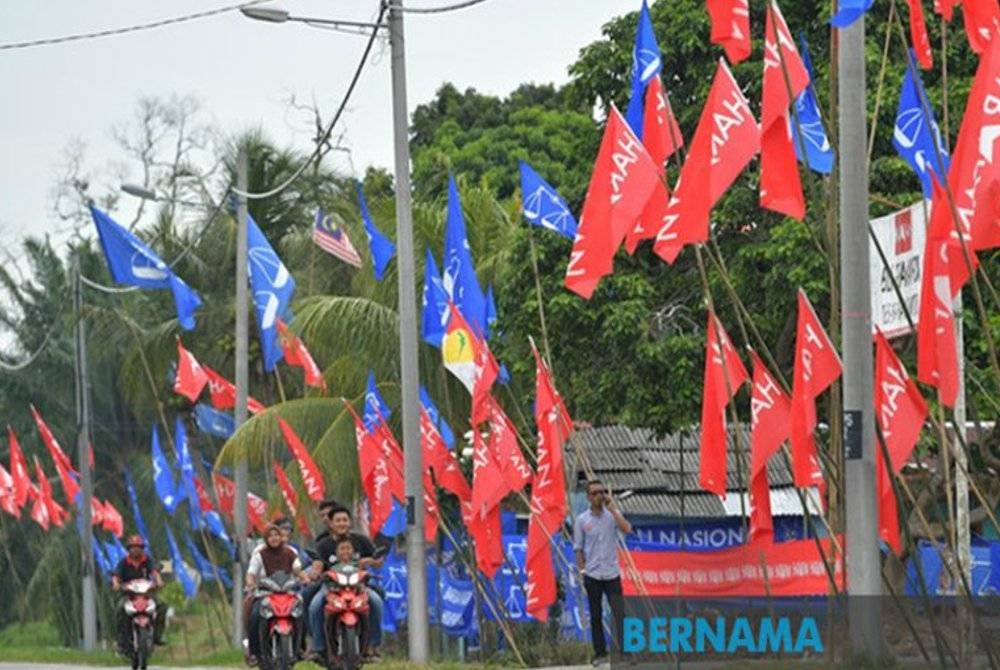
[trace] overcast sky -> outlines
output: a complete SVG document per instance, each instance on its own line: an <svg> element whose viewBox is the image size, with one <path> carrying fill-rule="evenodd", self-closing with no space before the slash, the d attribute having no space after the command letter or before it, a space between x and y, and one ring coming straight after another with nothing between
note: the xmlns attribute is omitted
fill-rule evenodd
<svg viewBox="0 0 1000 670"><path fill-rule="evenodd" d="M227 132L260 125L277 143L310 151L310 128L284 104L290 94L317 101L329 120L358 62L366 38L290 23L279 25L249 21L236 11L192 22L99 39L0 52L0 151L0 244L7 245L28 233L55 232L62 227L50 210L51 191L68 143L76 138L86 143L87 165L100 170L121 159L109 135L111 125L129 120L137 100L143 96L193 95L202 103L204 120ZM599 38L602 25L613 17L638 9L638 0L488 0L480 5L445 14L407 14L405 25L409 110L430 99L444 81L502 96L523 82L566 82L568 69L582 47ZM0 44L134 25L226 6L228 0L1 0ZM392 166L390 67L387 42L374 51L340 127L358 165ZM377 0L280 0L263 6L283 7L295 15L368 21L375 17ZM409 7L436 7L456 0L405 0ZM348 169L342 154L330 156L336 166ZM105 185L117 181L108 173Z"/></svg>

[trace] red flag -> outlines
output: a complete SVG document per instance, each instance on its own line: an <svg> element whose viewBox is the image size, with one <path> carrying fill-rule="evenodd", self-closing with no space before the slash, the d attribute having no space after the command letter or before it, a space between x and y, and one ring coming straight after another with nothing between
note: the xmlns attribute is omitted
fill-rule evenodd
<svg viewBox="0 0 1000 670"><path fill-rule="evenodd" d="M278 337L284 353L285 361L288 365L302 368L304 372L304 380L306 385L326 390L327 386L322 371L315 362L302 340L290 331L287 326L281 319L277 319Z"/></svg>
<svg viewBox="0 0 1000 670"><path fill-rule="evenodd" d="M477 565L484 575L492 579L498 568L504 563L504 556L502 544L501 512L499 504L483 514L473 511L472 505L462 503L463 517L473 542Z"/></svg>
<svg viewBox="0 0 1000 670"><path fill-rule="evenodd" d="M20 517L20 510L17 506L14 498L13 487L13 479L9 472L0 463L0 509L9 514L15 517Z"/></svg>
<svg viewBox="0 0 1000 670"><path fill-rule="evenodd" d="M50 519L48 514L48 510L43 497L37 486L31 485L29 495L33 501L32 508L30 514L30 518L36 522L44 531L48 531L50 527Z"/></svg>
<svg viewBox="0 0 1000 670"><path fill-rule="evenodd" d="M120 513L110 501L104 501L103 505L102 528L110 532L116 537L121 538L124 532L124 524L123 519Z"/></svg>
<svg viewBox="0 0 1000 670"><path fill-rule="evenodd" d="M192 354L184 348L178 336L177 341L178 358L177 369L174 386L174 392L188 398L192 403L196 402L203 388L208 382L208 375Z"/></svg>
<svg viewBox="0 0 1000 670"><path fill-rule="evenodd" d="M50 484L37 457L34 457L34 462L36 473L38 480L37 499L44 508L47 522L58 527L62 527L69 515L53 498ZM47 526L42 527L47 530Z"/></svg>
<svg viewBox="0 0 1000 670"><path fill-rule="evenodd" d="M370 505L370 535L376 535L392 513L392 491L389 462L383 450L384 436L368 432L351 404L345 400L345 404L351 413L355 423L355 432L357 443L359 468L362 484ZM380 425L385 426L383 421Z"/></svg>
<svg viewBox="0 0 1000 670"><path fill-rule="evenodd" d="M876 482L878 497L878 513L879 535L897 556L902 554L902 545L900 534L897 503L892 484L892 475L886 465L880 448L876 457Z"/></svg>
<svg viewBox="0 0 1000 670"><path fill-rule="evenodd" d="M471 500L471 489L462 472L454 453L450 450L425 409L421 408L420 417L422 451L424 460L424 465L427 470L433 469L438 485L454 494L461 500Z"/></svg>
<svg viewBox="0 0 1000 670"><path fill-rule="evenodd" d="M104 503L95 496L91 496L91 526L101 526L104 522L105 512Z"/></svg>
<svg viewBox="0 0 1000 670"><path fill-rule="evenodd" d="M841 375L842 367L838 354L815 313L805 293L799 288L798 297L798 316L790 424L794 479L795 485L800 488L822 484L822 473L819 467L814 434L817 423L815 400Z"/></svg>
<svg viewBox="0 0 1000 670"><path fill-rule="evenodd" d="M727 444L725 410L727 405L742 384L748 380L748 374L726 331L713 312L709 311L704 374L704 385L702 409L699 482L703 489L721 496L726 493Z"/></svg>
<svg viewBox="0 0 1000 670"><path fill-rule="evenodd" d="M1000 40L991 40L988 48L982 55L967 101L962 123L951 159L948 181L958 218L958 228L966 240L974 270L978 264L973 252L1000 246L999 186L1000 180L1000 147L996 144L1000 136ZM952 296L956 295L968 280L969 274L961 246L954 244L949 249ZM959 232L952 232L956 242ZM968 19L968 5L964 6Z"/></svg>
<svg viewBox="0 0 1000 670"><path fill-rule="evenodd" d="M499 374L499 365L481 336L473 331L461 313L453 303L449 301L449 318L441 349L444 366L463 383L472 395L472 422L474 426L488 418L488 397L491 389Z"/></svg>
<svg viewBox="0 0 1000 670"><path fill-rule="evenodd" d="M662 175L664 162L685 144L670 102L666 96L659 76L654 76L647 85L645 103L643 133L643 143L658 170Z"/></svg>
<svg viewBox="0 0 1000 670"><path fill-rule="evenodd" d="M16 506L19 510L23 508L28 499L32 486L28 469L24 456L13 428L8 425L8 430L10 474L13 481L13 498Z"/></svg>
<svg viewBox="0 0 1000 670"><path fill-rule="evenodd" d="M532 501L537 501L543 524L550 532L556 532L562 526L567 514L566 482L563 461L563 446L567 439L572 422L560 396L556 390L549 371L533 342L532 348L536 364L536 389L535 418L538 429L537 466L532 488Z"/></svg>
<svg viewBox="0 0 1000 670"><path fill-rule="evenodd" d="M963 10L963 22L970 46L975 53L980 54L987 50L994 36L1000 33L1000 7L996 0L963 0L962 4Z"/></svg>
<svg viewBox="0 0 1000 670"><path fill-rule="evenodd" d="M247 497L247 504L248 520L251 526L259 533L263 534L266 528L267 522L267 502L252 492L248 492Z"/></svg>
<svg viewBox="0 0 1000 670"><path fill-rule="evenodd" d="M711 19L711 29L710 40L712 44L722 46L729 61L734 64L738 63L747 58L751 54L749 11L748 0L706 0L706 6Z"/></svg>
<svg viewBox="0 0 1000 670"><path fill-rule="evenodd" d="M771 511L767 464L769 460L789 437L789 418L791 406L790 398L781 388L756 353L751 351L753 370L751 405L752 420L751 429L750 499L751 507L749 536L751 541L773 538L773 523Z"/></svg>
<svg viewBox="0 0 1000 670"><path fill-rule="evenodd" d="M586 197L565 280L566 287L584 298L589 299L601 278L612 271L614 256L623 239L635 226L658 184L662 185L655 163L616 108L612 105Z"/></svg>
<svg viewBox="0 0 1000 670"><path fill-rule="evenodd" d="M63 450L40 414L34 406L30 404L30 410L43 441L52 458L62 485L65 496L68 503L74 503L80 491L78 480L74 475L78 477L78 473L73 467L70 460Z"/></svg>
<svg viewBox="0 0 1000 670"><path fill-rule="evenodd" d="M272 460L272 464L274 473L285 503L292 518L296 519L299 529L303 536L307 537L311 537L311 531L304 517L299 515L298 510L298 497L297 493L289 481L285 473L276 460Z"/></svg>
<svg viewBox="0 0 1000 670"><path fill-rule="evenodd" d="M307 494L313 501L321 501L325 496L325 484L321 473L319 469L299 437L287 422L280 415L277 419L287 445L292 455L298 463Z"/></svg>
<svg viewBox="0 0 1000 670"><path fill-rule="evenodd" d="M480 519L497 506L507 493L507 487L499 465L489 444L484 440L478 430L473 430L473 474L471 504L476 518Z"/></svg>
<svg viewBox="0 0 1000 670"><path fill-rule="evenodd" d="M201 365L206 373L211 396L211 403L214 408L220 410L235 408L236 392L235 386L219 373L207 365ZM263 411L266 407L254 398L248 396L247 403L248 411L253 414Z"/></svg>
<svg viewBox="0 0 1000 670"><path fill-rule="evenodd" d="M196 474L193 479L198 498L200 510L204 513L214 511L214 505L204 486Z"/></svg>
<svg viewBox="0 0 1000 670"><path fill-rule="evenodd" d="M907 0L910 14L910 33L912 45L918 61L922 69L929 70L933 68L933 60L932 49L927 31L921 0Z"/></svg>
<svg viewBox="0 0 1000 670"><path fill-rule="evenodd" d="M760 206L802 220L805 214L805 204L788 113L792 100L808 87L809 75L799 55L793 39L776 2L771 2L767 12L763 83L761 131L761 163Z"/></svg>
<svg viewBox="0 0 1000 670"><path fill-rule="evenodd" d="M545 526L540 518L541 510L536 514L533 510L529 523L527 546L527 555L525 564L526 580L524 588L527 612L538 621L547 622L549 608L556 600L556 585L551 552L551 529Z"/></svg>
<svg viewBox="0 0 1000 670"><path fill-rule="evenodd" d="M959 0L934 0L933 5L934 12L942 16L945 21L949 22L952 20L954 7L958 4Z"/></svg>
<svg viewBox="0 0 1000 670"><path fill-rule="evenodd" d="M532 471L525 459L518 444L516 429L497 401L491 398L489 448L496 463L498 464L505 488L501 498L512 492L521 491L532 479Z"/></svg>
<svg viewBox="0 0 1000 670"><path fill-rule="evenodd" d="M654 252L669 263L673 263L684 244L705 242L708 238L710 212L712 208L760 149L760 132L747 101L724 61L720 60L704 110L690 145L690 149L657 234Z"/></svg>
<svg viewBox="0 0 1000 670"><path fill-rule="evenodd" d="M952 234L953 229L951 212L945 191L932 176L934 194L925 250L917 337L918 380L938 388L940 402L948 407L954 407L960 386L953 308L952 264L954 259L953 249L959 244Z"/></svg>
<svg viewBox="0 0 1000 670"><path fill-rule="evenodd" d="M373 437L368 432L351 404L345 400L345 405L352 415L354 421L358 463L361 482L366 486L366 495L373 501L373 497L367 485L370 481L380 457L380 450Z"/></svg>
<svg viewBox="0 0 1000 670"><path fill-rule="evenodd" d="M212 482L215 493L219 503L220 511L224 514L232 518L234 514L235 490L235 482L232 480L223 476L216 471L212 471Z"/></svg>
<svg viewBox="0 0 1000 670"><path fill-rule="evenodd" d="M386 423L382 421L375 428L374 432L381 451L381 457L385 462L389 477L389 486L392 497L404 504L406 504L404 472L404 458L402 450L395 437Z"/></svg>
<svg viewBox="0 0 1000 670"><path fill-rule="evenodd" d="M423 492L425 512L424 515L424 538L426 543L433 543L437 536L439 517L439 512L436 493L429 472L425 471L423 482Z"/></svg>
<svg viewBox="0 0 1000 670"><path fill-rule="evenodd" d="M891 472L898 473L911 456L928 415L928 408L916 384L910 377L885 336L879 331L876 335L876 351L875 364L876 370L874 396L876 417L891 459Z"/></svg>

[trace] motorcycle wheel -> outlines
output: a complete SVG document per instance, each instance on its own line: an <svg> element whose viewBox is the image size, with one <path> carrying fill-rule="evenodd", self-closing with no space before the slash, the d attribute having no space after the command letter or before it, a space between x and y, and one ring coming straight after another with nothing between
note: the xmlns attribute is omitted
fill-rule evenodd
<svg viewBox="0 0 1000 670"><path fill-rule="evenodd" d="M289 635L281 635L278 642L277 657L277 666L279 670L291 670L295 662L295 654L293 640L293 636Z"/></svg>
<svg viewBox="0 0 1000 670"><path fill-rule="evenodd" d="M152 630L147 627L139 629L135 638L136 644L132 664L133 670L146 670L149 658L151 654L153 644L152 635Z"/></svg>
<svg viewBox="0 0 1000 670"><path fill-rule="evenodd" d="M358 636L358 630L356 627L340 626L340 649L342 666L343 670L359 670L361 663L360 648L360 644Z"/></svg>

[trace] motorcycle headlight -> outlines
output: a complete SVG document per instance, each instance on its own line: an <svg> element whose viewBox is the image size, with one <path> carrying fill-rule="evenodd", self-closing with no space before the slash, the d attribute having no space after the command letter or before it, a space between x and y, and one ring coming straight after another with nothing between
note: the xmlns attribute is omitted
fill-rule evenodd
<svg viewBox="0 0 1000 670"><path fill-rule="evenodd" d="M359 583L360 579L360 575L359 573L355 573L350 575L348 582L351 585L356 585Z"/></svg>
<svg viewBox="0 0 1000 670"><path fill-rule="evenodd" d="M344 608L344 601L340 598L334 598L332 603L334 607L340 609Z"/></svg>
<svg viewBox="0 0 1000 670"><path fill-rule="evenodd" d="M124 611L129 615L134 615L137 611L133 603L129 600L124 600Z"/></svg>
<svg viewBox="0 0 1000 670"><path fill-rule="evenodd" d="M270 605L266 600L261 604L259 612L261 617L265 619L273 618L273 611Z"/></svg>

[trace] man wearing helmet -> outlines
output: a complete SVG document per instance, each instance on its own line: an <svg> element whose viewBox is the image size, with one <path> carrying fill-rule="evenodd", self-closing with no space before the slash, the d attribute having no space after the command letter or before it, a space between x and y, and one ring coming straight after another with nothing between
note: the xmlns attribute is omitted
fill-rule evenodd
<svg viewBox="0 0 1000 670"><path fill-rule="evenodd" d="M162 578L152 559L145 551L145 540L137 534L129 537L126 542L128 553L117 565L112 573L112 590L118 592L124 583L137 579L151 580L159 590L163 585ZM128 626L129 622L124 610L124 602L119 602L117 609L118 643L119 651L123 652L128 648L129 631ZM163 634L166 621L165 603L154 597L156 608L154 627L154 644L164 645Z"/></svg>

